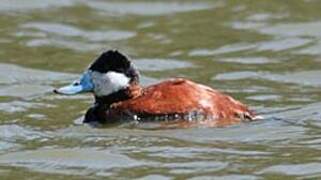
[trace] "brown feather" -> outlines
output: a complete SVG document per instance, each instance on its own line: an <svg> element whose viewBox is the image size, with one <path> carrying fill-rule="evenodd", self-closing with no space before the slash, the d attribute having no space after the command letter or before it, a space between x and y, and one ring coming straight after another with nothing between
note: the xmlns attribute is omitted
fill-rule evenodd
<svg viewBox="0 0 321 180"><path fill-rule="evenodd" d="M120 102L112 104L108 114L114 114L114 116L123 112L127 112L131 114L145 115L152 115L156 116L160 115L185 114L192 112L200 112L207 119L204 119L203 123L207 122L213 124L215 119L215 124L231 124L245 120L252 120L255 116L255 114L247 108L247 106L229 96L222 93L207 86L201 85L186 79L179 78L165 81L142 89L137 85L132 86L127 90L133 94L133 98ZM222 121L221 123L217 123L217 121Z"/></svg>

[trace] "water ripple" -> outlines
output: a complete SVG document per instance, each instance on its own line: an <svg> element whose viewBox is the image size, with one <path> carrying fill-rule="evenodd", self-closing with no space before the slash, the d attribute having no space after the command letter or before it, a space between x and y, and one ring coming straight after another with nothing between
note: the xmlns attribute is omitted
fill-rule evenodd
<svg viewBox="0 0 321 180"><path fill-rule="evenodd" d="M93 31L85 30L81 29L77 27L65 24L52 23L42 22L28 22L30 23L23 24L21 27L25 29L35 29L43 33L50 34L59 35L57 36L74 37L79 37L87 39L88 41L95 42L110 41L114 41L126 39L134 37L136 34L135 32L116 30Z"/></svg>
<svg viewBox="0 0 321 180"><path fill-rule="evenodd" d="M319 80L321 75L321 71L316 70L310 71L288 72L287 73L279 74L274 74L267 72L242 71L233 72L229 72L216 75L213 79L220 80L233 80L252 79L262 79L279 82L284 83L293 83L302 86L309 86L320 87L321 85L321 81Z"/></svg>
<svg viewBox="0 0 321 180"><path fill-rule="evenodd" d="M192 63L181 61L173 59L162 59L148 58L144 58L140 59L134 60L135 65L139 68L138 69L145 71L161 71L175 69L183 68L187 68L194 67Z"/></svg>
<svg viewBox="0 0 321 180"><path fill-rule="evenodd" d="M36 171L54 173L71 174L75 175L79 174L84 175L92 174L94 172L100 172L100 175L103 175L102 171L111 170L109 169L126 168L146 165L146 163L141 161L137 161L124 155L119 154L116 152L112 152L105 150L100 150L93 148L88 148L56 149L44 148L42 149L28 151L16 152L0 155L0 164L5 165L20 167L25 167Z"/></svg>
<svg viewBox="0 0 321 180"><path fill-rule="evenodd" d="M205 3L197 2L192 3L190 2L181 3L175 2L125 2L127 3L121 2L113 2L91 1L87 1L86 3L89 7L100 10L100 11L115 15L126 15L130 14L139 15L152 16L165 15L175 13L194 11L214 8L219 5Z"/></svg>
<svg viewBox="0 0 321 180"><path fill-rule="evenodd" d="M304 164L289 164L275 165L264 169L257 173L260 174L267 174L271 173L275 174L275 173L279 174L292 175L303 175L320 174L321 172L321 163L308 163Z"/></svg>
<svg viewBox="0 0 321 180"><path fill-rule="evenodd" d="M104 42L114 41L118 41L128 39L136 36L136 33L131 31L117 30L111 30L107 29L98 31L98 30L93 31L81 29L81 28L70 25L64 24L55 23L39 22L30 22L22 25L21 24L22 32L17 32L16 35L17 36L33 37L33 39L27 41L26 45L30 47L49 46L51 45L59 47L63 47L80 51L91 51L101 49L105 46ZM39 33L43 34L44 37L39 37ZM36 32L32 32L36 30Z"/></svg>
<svg viewBox="0 0 321 180"><path fill-rule="evenodd" d="M73 0L28 0L28 2L27 2L23 0L1 0L0 12L20 11L24 11L36 9L43 9L51 7L57 7L70 6L73 4Z"/></svg>

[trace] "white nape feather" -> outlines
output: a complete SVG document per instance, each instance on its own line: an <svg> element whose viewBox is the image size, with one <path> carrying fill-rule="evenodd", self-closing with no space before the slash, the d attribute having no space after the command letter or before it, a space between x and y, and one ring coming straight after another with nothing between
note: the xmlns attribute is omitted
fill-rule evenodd
<svg viewBox="0 0 321 180"><path fill-rule="evenodd" d="M94 92L96 96L106 96L125 88L129 86L130 78L129 78L125 75L122 73L120 73L112 71L106 73L102 73L94 71L91 71L91 76L94 86Z"/></svg>

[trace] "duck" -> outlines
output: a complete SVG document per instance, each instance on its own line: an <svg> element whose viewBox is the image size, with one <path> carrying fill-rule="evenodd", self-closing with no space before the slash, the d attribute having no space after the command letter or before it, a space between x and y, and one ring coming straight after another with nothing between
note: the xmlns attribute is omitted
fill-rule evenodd
<svg viewBox="0 0 321 180"><path fill-rule="evenodd" d="M213 127L232 125L237 123L262 119L246 105L228 95L221 92L210 87L185 78L173 78L166 80L144 87L140 86L140 73L128 56L116 50L107 50L100 54L89 66L83 73L80 78L69 85L54 89L54 93L65 95L74 95L80 93L91 92L94 96L94 103L85 113L83 122L88 123L111 124L131 121L136 123L155 122L178 123L180 127L189 127L197 125Z"/></svg>

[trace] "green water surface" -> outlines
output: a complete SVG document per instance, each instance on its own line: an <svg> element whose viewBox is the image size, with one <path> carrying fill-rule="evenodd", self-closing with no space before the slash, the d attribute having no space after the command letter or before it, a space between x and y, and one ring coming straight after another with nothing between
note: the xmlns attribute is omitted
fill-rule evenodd
<svg viewBox="0 0 321 180"><path fill-rule="evenodd" d="M55 0L0 0L0 179L184 179L295 179L321 179L321 89L321 2L316 0L243 0L209 1L173 0L151 1ZM152 129L141 127L128 127L120 126L104 128L94 128L81 124L82 116L93 101L91 94L85 94L74 96L59 96L52 93L52 89L73 81L100 52L111 48L119 50L129 55L141 71L143 84L147 85L171 77L185 77L223 91L244 102L266 118L265 120L222 128Z"/></svg>

